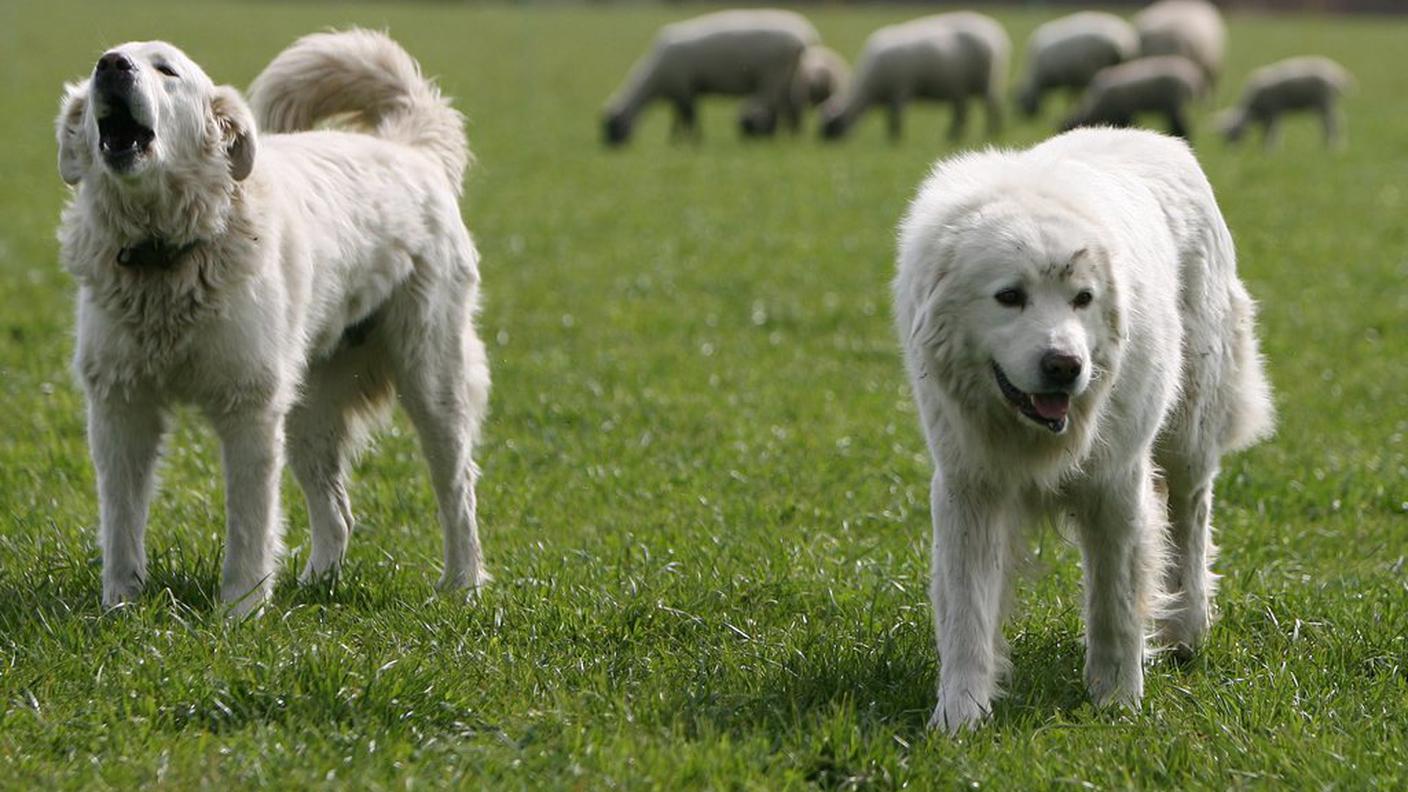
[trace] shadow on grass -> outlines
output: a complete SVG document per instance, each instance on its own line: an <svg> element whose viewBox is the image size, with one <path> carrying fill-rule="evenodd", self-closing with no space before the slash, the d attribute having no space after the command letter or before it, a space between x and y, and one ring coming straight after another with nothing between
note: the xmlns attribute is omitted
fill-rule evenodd
<svg viewBox="0 0 1408 792"><path fill-rule="evenodd" d="M819 723L838 716L853 722L866 737L890 735L908 744L928 735L927 724L936 702L937 656L930 635L914 630L876 642L858 633L846 644L804 647L779 663L755 663L756 675L733 669L682 690L680 696L664 704L666 718L681 713L690 739L720 731L740 736L753 732L782 733L814 731ZM1011 729L1025 730L1058 714L1084 707L1088 701L1082 678L1084 648L1078 636L1055 632L1015 636L1012 648L1013 667L1004 696L995 703L990 728L999 731Z"/></svg>

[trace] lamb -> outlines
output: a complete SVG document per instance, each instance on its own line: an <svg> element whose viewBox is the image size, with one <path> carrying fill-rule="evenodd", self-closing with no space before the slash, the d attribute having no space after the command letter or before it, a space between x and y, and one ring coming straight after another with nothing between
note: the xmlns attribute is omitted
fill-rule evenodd
<svg viewBox="0 0 1408 792"><path fill-rule="evenodd" d="M923 99L952 103L953 113L949 136L953 141L961 137L966 121L968 97L983 96L989 136L1000 134L1002 123L1001 97L1011 50L1010 40L1001 26L991 18L971 11L929 16L876 30L867 40L857 64L856 75L848 92L829 101L822 111L822 135L828 138L840 138L872 105L883 104L889 108L889 137L899 138L903 108L910 100Z"/></svg>
<svg viewBox="0 0 1408 792"><path fill-rule="evenodd" d="M1249 125L1260 124L1263 130L1263 144L1270 150L1279 138L1279 121L1283 114L1296 111L1310 111L1320 114L1327 146L1337 147L1341 141L1338 104L1341 94L1353 84L1353 77L1341 65L1327 58L1316 56L1306 56L1286 59L1257 69L1249 76L1239 104L1219 114L1218 126L1229 142L1238 142Z"/></svg>
<svg viewBox="0 0 1408 792"><path fill-rule="evenodd" d="M1167 116L1170 134L1188 138L1191 132L1184 109L1187 103L1205 91L1204 73L1194 62L1180 56L1159 56L1138 59L1102 70L1095 77L1079 105L1060 127L1063 131L1078 127L1104 124L1122 127L1133 126L1136 114L1144 113L1160 113Z"/></svg>
<svg viewBox="0 0 1408 792"><path fill-rule="evenodd" d="M671 135L699 137L694 99L702 93L749 97L739 121L744 134L771 135L781 115L795 130L800 124L796 103L791 100L795 78L804 49L821 41L816 29L802 16L789 11L763 9L716 12L662 27L649 52L635 64L625 82L607 104L604 120L605 142L616 146L628 141L636 115L656 99L672 103L675 113Z"/></svg>
<svg viewBox="0 0 1408 792"><path fill-rule="evenodd" d="M1216 84L1224 60L1226 40L1226 28L1221 15L1215 6L1205 0L1162 0L1151 5L1134 17L1134 26L1138 32L1141 56L1180 55L1191 60L1202 69L1205 84L1210 87Z"/></svg>
<svg viewBox="0 0 1408 792"><path fill-rule="evenodd" d="M1029 118L1038 114L1043 96L1053 89L1084 90L1101 69L1130 60L1138 54L1139 38L1133 27L1122 18L1108 13L1087 11L1071 14L1041 25L1032 35L1028 44L1028 68L1017 97L1018 108Z"/></svg>

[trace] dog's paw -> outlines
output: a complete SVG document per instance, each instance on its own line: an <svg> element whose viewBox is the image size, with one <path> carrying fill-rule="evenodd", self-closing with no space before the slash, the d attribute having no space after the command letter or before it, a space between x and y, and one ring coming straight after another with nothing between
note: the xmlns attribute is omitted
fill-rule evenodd
<svg viewBox="0 0 1408 792"><path fill-rule="evenodd" d="M1191 659L1206 637L1210 629L1212 620L1206 603L1192 603L1178 602L1176 609L1158 620L1157 629L1154 640L1157 645L1163 647L1177 660L1184 661Z"/></svg>
<svg viewBox="0 0 1408 792"><path fill-rule="evenodd" d="M436 586L436 590L441 594L447 596L463 596L466 601L474 601L480 591L484 587L491 581L491 576L485 571L479 568L470 570L463 570L453 574L448 570L442 575Z"/></svg>
<svg viewBox="0 0 1408 792"><path fill-rule="evenodd" d="M976 730L989 716L991 711L989 702L980 700L969 691L964 690L948 694L941 694L939 702L928 723L930 729L944 731L951 735L956 735L966 730Z"/></svg>
<svg viewBox="0 0 1408 792"><path fill-rule="evenodd" d="M1143 670L1140 662L1126 665L1090 663L1086 670L1086 681L1093 703L1100 708L1118 706L1137 711L1143 695Z"/></svg>
<svg viewBox="0 0 1408 792"><path fill-rule="evenodd" d="M227 585L223 587L221 599L224 604L226 618L231 621L241 621L261 616L272 596L273 590L272 581L266 580L252 587Z"/></svg>
<svg viewBox="0 0 1408 792"><path fill-rule="evenodd" d="M298 584L303 585L329 585L336 581L340 573L340 562L319 562L318 558L311 558L298 576Z"/></svg>
<svg viewBox="0 0 1408 792"><path fill-rule="evenodd" d="M102 607L104 611L110 611L121 608L137 601L141 592L141 583L137 579L123 584L105 583L103 588L102 601Z"/></svg>

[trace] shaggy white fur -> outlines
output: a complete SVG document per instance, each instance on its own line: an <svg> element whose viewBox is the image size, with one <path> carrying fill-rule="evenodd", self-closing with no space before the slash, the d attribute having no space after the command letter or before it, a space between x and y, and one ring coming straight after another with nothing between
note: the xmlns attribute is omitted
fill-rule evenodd
<svg viewBox="0 0 1408 792"><path fill-rule="evenodd" d="M1272 431L1272 405L1253 328L1254 307L1236 274L1233 244L1207 181L1186 144L1145 131L1086 129L1061 135L1029 150L966 154L936 164L900 226L895 302L897 326L919 413L933 459L933 606L941 664L939 698L931 725L954 731L977 724L989 711L1006 664L1001 622L1024 529L1049 516L1069 526L1083 553L1086 587L1086 680L1096 704L1136 705L1142 694L1146 628L1156 619L1160 641L1190 650L1205 636L1211 620L1212 488L1222 454L1248 445Z"/></svg>
<svg viewBox="0 0 1408 792"><path fill-rule="evenodd" d="M345 478L357 442L396 390L422 436L445 533L444 588L474 588L486 580L475 520L471 448L487 405L489 382L485 353L471 323L478 292L477 252L460 218L457 200L469 155L461 119L401 48L382 34L356 30L307 36L280 55L256 81L253 98L264 132L293 132L337 116L365 130L259 134L254 115L235 89L216 85L183 52L164 42L127 43L106 52L90 78L67 88L58 122L60 173L75 189L61 219L61 258L79 282L76 372L88 396L90 442L99 485L104 604L111 607L136 597L145 577L144 535L159 447L172 404L193 403L211 419L223 445L229 529L220 595L236 615L257 611L272 590L282 528L277 487L285 449L308 501L313 543L304 579L336 574L353 524Z"/></svg>

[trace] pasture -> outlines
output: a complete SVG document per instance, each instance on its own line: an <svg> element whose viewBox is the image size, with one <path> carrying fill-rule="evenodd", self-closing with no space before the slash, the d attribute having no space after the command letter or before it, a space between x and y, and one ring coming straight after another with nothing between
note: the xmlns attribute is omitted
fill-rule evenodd
<svg viewBox="0 0 1408 792"><path fill-rule="evenodd" d="M1402 788L1408 781L1408 72L1401 67L1408 19L1232 16L1223 107L1251 68L1288 55L1317 52L1345 63L1360 85L1347 99L1348 150L1328 156L1312 121L1291 122L1279 152L1224 147L1199 109L1195 142L1239 246L1241 275L1261 305L1260 328L1281 415L1275 439L1227 461L1217 503L1221 620L1196 660L1152 666L1142 713L1093 711L1082 687L1079 571L1074 551L1051 530L1035 539L1041 571L1018 585L1018 609L1007 628L1016 673L990 724L959 740L926 733L937 665L927 600L929 465L903 377L888 310L895 221L933 159L956 150L943 141L948 110L921 106L908 114L904 140L890 145L877 113L836 146L806 135L761 142L738 139L732 102L706 103L702 145L668 145L665 110L649 111L625 150L602 148L597 111L660 24L700 8L524 8L405 4L88 4L7 2L0 14L7 89L0 96L0 787L18 788L252 786L407 788L458 782L500 788L1207 787ZM56 173L52 123L62 82L84 74L105 46L131 39L171 39L219 81L242 86L300 33L352 24L387 28L457 100L479 161L468 176L465 215L482 251L486 301L478 326L490 349L495 386L481 461L480 526L494 584L470 606L433 595L441 542L432 494L409 425L401 416L357 466L352 497L358 523L341 582L308 590L292 583L308 544L302 496L286 475L287 559L272 610L259 621L229 625L215 607L224 515L217 445L198 416L181 413L168 446L149 534L152 580L138 606L103 615L94 531L97 510L80 394L70 375L73 281L57 266L53 233L65 190ZM828 43L852 59L870 29L922 13L913 6L807 10ZM1012 123L1004 143L1025 145L1046 136L1061 103L1050 103L1041 124ZM1054 10L999 12L1017 46Z"/></svg>

